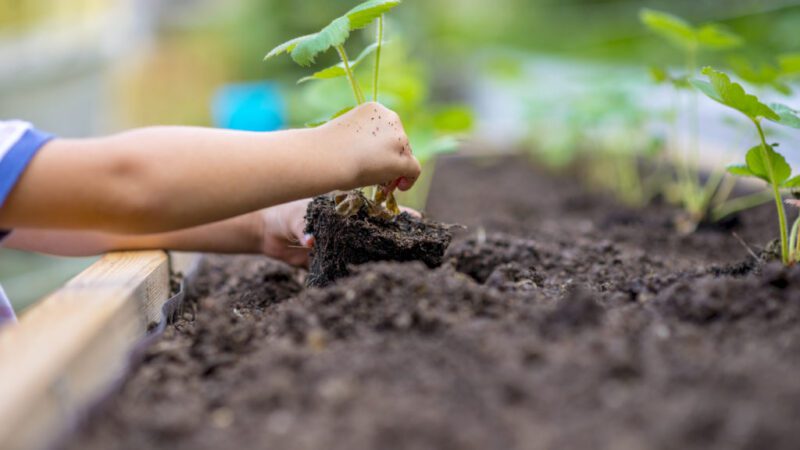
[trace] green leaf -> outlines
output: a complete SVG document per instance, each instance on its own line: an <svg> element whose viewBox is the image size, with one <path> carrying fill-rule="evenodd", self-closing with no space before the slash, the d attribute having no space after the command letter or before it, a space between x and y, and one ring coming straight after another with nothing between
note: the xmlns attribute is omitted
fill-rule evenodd
<svg viewBox="0 0 800 450"><path fill-rule="evenodd" d="M726 169L729 173L736 176L749 177L757 177L757 175L752 172L746 165L729 165Z"/></svg>
<svg viewBox="0 0 800 450"><path fill-rule="evenodd" d="M740 46L743 41L739 36L728 31L720 25L711 23L695 27L680 17L670 14L645 8L640 11L640 20L652 31L685 50L701 48L712 50L722 50Z"/></svg>
<svg viewBox="0 0 800 450"><path fill-rule="evenodd" d="M783 186L787 188L796 188L800 187L800 175L793 177L783 183Z"/></svg>
<svg viewBox="0 0 800 450"><path fill-rule="evenodd" d="M692 86L693 86L710 98L720 103L724 103L721 97L714 87L710 82L704 80L692 79L690 82Z"/></svg>
<svg viewBox="0 0 800 450"><path fill-rule="evenodd" d="M315 33L310 35L302 36L291 40L279 45L270 51L263 59L266 60L283 53L290 53L302 42L315 36Z"/></svg>
<svg viewBox="0 0 800 450"><path fill-rule="evenodd" d="M773 111L779 116L779 120L769 119L774 122L797 129L800 129L800 113L797 111L783 104L777 103L771 103L770 106Z"/></svg>
<svg viewBox="0 0 800 450"><path fill-rule="evenodd" d="M746 157L747 167L755 176L764 180L770 183L774 182L781 186L791 175L791 168L783 156L778 153L770 146L766 146L767 161L764 158L762 145L757 145L748 151ZM768 161L771 163L775 180L770 179L767 160Z"/></svg>
<svg viewBox="0 0 800 450"><path fill-rule="evenodd" d="M488 55L482 62L482 64L487 73L491 76L499 79L518 80L524 75L523 63L517 58L511 55L503 54L497 55Z"/></svg>
<svg viewBox="0 0 800 450"><path fill-rule="evenodd" d="M757 120L762 117L775 121L779 121L780 117L768 106L760 101L756 96L746 93L743 87L738 83L731 81L727 74L715 70L710 67L704 67L702 73L708 77L709 83L698 80L692 80L692 84L712 99L722 104L737 110L743 113L752 120Z"/></svg>
<svg viewBox="0 0 800 450"><path fill-rule="evenodd" d="M695 46L697 41L695 29L689 23L678 17L670 14L645 8L641 10L639 16L642 23L652 31L679 46L685 48Z"/></svg>
<svg viewBox="0 0 800 450"><path fill-rule="evenodd" d="M789 53L778 56L778 61L782 77L783 76L790 77L794 77L800 75L800 53Z"/></svg>
<svg viewBox="0 0 800 450"><path fill-rule="evenodd" d="M739 36L734 34L715 24L707 24L700 27L696 32L696 42L702 47L712 50L721 50L740 46L743 41Z"/></svg>
<svg viewBox="0 0 800 450"><path fill-rule="evenodd" d="M664 68L657 66L651 66L649 69L651 77L656 84L668 83L672 84L676 89L682 89L690 87L689 80L685 77L677 77L672 75Z"/></svg>
<svg viewBox="0 0 800 450"><path fill-rule="evenodd" d="M291 56L293 60L302 66L307 66L313 63L317 55L333 47L340 46L346 41L350 33L350 25L348 17L341 17L336 19L318 33L311 35L300 41L296 45L291 51Z"/></svg>
<svg viewBox="0 0 800 450"><path fill-rule="evenodd" d="M318 119L318 120L305 123L305 127L312 128L322 125L347 113L353 109L353 106L349 106L338 111L327 119Z"/></svg>
<svg viewBox="0 0 800 450"><path fill-rule="evenodd" d="M349 25L351 31L363 28L382 15L400 4L402 0L370 0L359 5L350 10L345 16L349 19Z"/></svg>
<svg viewBox="0 0 800 450"><path fill-rule="evenodd" d="M744 57L736 56L728 59L729 64L737 76L748 82L761 85L774 83L779 78L779 69L770 64L764 63L754 63Z"/></svg>
<svg viewBox="0 0 800 450"><path fill-rule="evenodd" d="M792 88L787 84L779 81L777 81L771 84L772 88L776 90L778 92L786 96L790 96L793 92Z"/></svg>
<svg viewBox="0 0 800 450"><path fill-rule="evenodd" d="M310 76L302 78L298 81L298 84L313 80L330 79L346 76L346 72L344 67L344 63L340 63L317 72ZM374 53L378 46L377 43L373 43L362 51L356 59L350 61L350 65L351 69L355 69L358 66L369 56ZM385 41L383 45L387 45Z"/></svg>
<svg viewBox="0 0 800 450"><path fill-rule="evenodd" d="M659 84L664 83L670 80L671 78L670 76L664 68L659 66L650 66L649 71L651 78L655 83Z"/></svg>
<svg viewBox="0 0 800 450"><path fill-rule="evenodd" d="M457 151L460 144L459 140L455 137L449 135L445 136L435 137L429 132L418 132L412 134L411 138L413 151L416 158L423 164L424 164L436 156Z"/></svg>
<svg viewBox="0 0 800 450"><path fill-rule="evenodd" d="M780 80L782 73L780 68L772 63L762 62L755 63L741 56L728 58L728 63L738 77L750 83L764 86L768 86L780 93L789 96L792 92L791 88L787 84Z"/></svg>
<svg viewBox="0 0 800 450"><path fill-rule="evenodd" d="M438 110L433 117L433 125L437 132L459 133L466 132L472 130L474 123L473 111L469 107L463 106L451 106Z"/></svg>

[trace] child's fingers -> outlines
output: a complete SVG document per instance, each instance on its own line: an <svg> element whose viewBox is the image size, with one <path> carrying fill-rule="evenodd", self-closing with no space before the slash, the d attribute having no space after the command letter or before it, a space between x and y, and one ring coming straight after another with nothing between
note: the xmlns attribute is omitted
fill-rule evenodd
<svg viewBox="0 0 800 450"><path fill-rule="evenodd" d="M402 191L406 191L410 189L414 184L416 180L416 177L412 178L408 177L402 177L398 180L397 187L398 189Z"/></svg>
<svg viewBox="0 0 800 450"><path fill-rule="evenodd" d="M314 236L310 234L302 234L302 235L299 240L301 245L308 248L312 248L314 244L315 240Z"/></svg>

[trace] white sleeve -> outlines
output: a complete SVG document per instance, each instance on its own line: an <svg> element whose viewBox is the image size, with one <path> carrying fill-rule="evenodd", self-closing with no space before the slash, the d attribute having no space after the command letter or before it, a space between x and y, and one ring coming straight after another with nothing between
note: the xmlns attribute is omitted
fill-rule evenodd
<svg viewBox="0 0 800 450"><path fill-rule="evenodd" d="M15 120L9 121L0 121L0 159L1 161L8 151L21 139L25 132L32 128L31 124L27 122Z"/></svg>

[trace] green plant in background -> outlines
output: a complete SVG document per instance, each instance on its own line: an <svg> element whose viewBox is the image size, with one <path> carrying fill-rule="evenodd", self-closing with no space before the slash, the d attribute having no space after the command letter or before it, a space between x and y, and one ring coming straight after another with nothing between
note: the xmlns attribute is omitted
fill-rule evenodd
<svg viewBox="0 0 800 450"><path fill-rule="evenodd" d="M525 98L526 121L530 124L527 149L536 162L556 171L569 170L568 176L575 176L575 171L579 172L579 178L593 189L601 189L612 194L623 203L632 207L646 206L660 191L664 173L660 168L660 159L664 147L662 136L653 133L649 126L653 116L641 101L642 97L632 90L630 82L637 74L621 75L612 71L603 72L580 80L581 89L565 92L554 87L550 90L558 95Z"/></svg>
<svg viewBox="0 0 800 450"><path fill-rule="evenodd" d="M728 59L728 63L737 76L747 82L754 85L759 86L769 87L785 95L790 95L792 90L788 82L800 77L800 54L796 53L786 53L778 56L775 61L753 61L740 55L734 56Z"/></svg>
<svg viewBox="0 0 800 450"><path fill-rule="evenodd" d="M300 81L346 77L352 90L357 105L363 104L366 100L354 73L354 67L374 52L375 56L374 75L373 101L377 101L381 51L383 43L384 14L400 4L401 0L370 0L359 5L332 21L319 32L295 38L276 47L265 56L265 60L284 53L289 53L294 61L301 66L311 66L318 55L331 49L335 49L341 59L340 63L302 79ZM352 31L364 28L378 19L378 40L362 52L359 57L351 63L344 45ZM376 185L371 196L370 211L378 216L387 212L392 215L400 214L400 211L391 189ZM346 197L337 197L337 207L345 201L355 206L342 211L348 215L357 212L361 205ZM338 117L353 108L348 107L337 112L332 118Z"/></svg>
<svg viewBox="0 0 800 450"><path fill-rule="evenodd" d="M709 80L692 80L692 84L710 98L743 114L752 122L757 131L760 143L749 150L746 156L746 164L730 166L727 171L736 176L754 177L764 180L770 185L778 212L781 248L781 257L784 264L792 264L800 260L800 251L797 240L797 222L792 228L792 236L788 234L786 216L780 189L800 187L800 176L791 177L792 169L783 156L775 150L776 144L768 145L762 125L762 119L795 128L800 129L800 115L789 107L776 103L768 105L763 103L755 96L747 93L740 84L732 81L725 73L706 67L702 72Z"/></svg>
<svg viewBox="0 0 800 450"><path fill-rule="evenodd" d="M697 70L697 59L700 51L705 50L711 51L728 49L740 46L742 42L741 38L715 23L709 23L698 26L694 26L683 19L669 13L643 8L640 12L640 19L649 29L684 51L686 59L686 71L691 74Z"/></svg>
<svg viewBox="0 0 800 450"><path fill-rule="evenodd" d="M718 24L710 23L694 26L677 16L663 12L643 8L640 12L640 20L649 29L683 51L685 59L685 75L677 76L669 74L667 70L658 68L651 71L653 76L658 82L669 82L676 88L675 109L677 113L677 91L691 86L687 80L694 76L697 70L697 60L701 51L715 51L731 49L742 45L742 38L728 31ZM690 141L687 156L681 157L679 152L675 155L678 161L678 182L675 190L679 201L688 214L687 220L678 225L685 232L693 231L697 224L709 217L712 203L725 201L714 198L724 177L724 171L715 172L703 183L698 172L699 138L699 117L696 91L690 90L690 101L688 118L690 126ZM676 139L677 131L675 129L673 139Z"/></svg>
<svg viewBox="0 0 800 450"><path fill-rule="evenodd" d="M453 104L430 107L421 102L418 107L420 112L414 121L410 122L408 131L414 146L414 151L423 168L421 177L410 191L398 193L403 203L411 207L421 210L425 207L435 169L436 156L456 151L460 144L461 137L472 130L474 123L473 112L468 106Z"/></svg>
<svg viewBox="0 0 800 450"><path fill-rule="evenodd" d="M636 96L615 86L597 86L592 89L593 96L580 99L570 107L570 115L580 120L581 135L576 145L584 149L585 158L588 162L583 168L587 178L592 184L610 191L625 204L635 207L644 207L658 193L660 173L657 169L657 160L663 147L662 140L657 136L653 136L647 128L647 122L651 118L638 102Z"/></svg>

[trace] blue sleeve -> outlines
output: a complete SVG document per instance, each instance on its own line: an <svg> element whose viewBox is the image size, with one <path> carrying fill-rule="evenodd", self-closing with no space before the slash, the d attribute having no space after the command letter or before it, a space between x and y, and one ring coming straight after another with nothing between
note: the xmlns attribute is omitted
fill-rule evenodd
<svg viewBox="0 0 800 450"><path fill-rule="evenodd" d="M0 121L0 207L2 207L10 193L29 163L39 149L54 136L37 130L27 123L19 121Z"/></svg>

